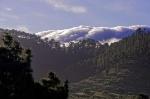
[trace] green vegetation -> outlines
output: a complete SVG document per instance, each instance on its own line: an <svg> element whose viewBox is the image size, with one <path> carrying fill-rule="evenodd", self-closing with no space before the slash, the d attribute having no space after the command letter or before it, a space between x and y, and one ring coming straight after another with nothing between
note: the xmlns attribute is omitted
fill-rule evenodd
<svg viewBox="0 0 150 99"><path fill-rule="evenodd" d="M149 58L150 60L150 34L142 29L138 29L132 36L125 38L122 40L116 43L114 43L109 46L105 45L101 45L100 49L101 48L104 48L103 52L99 54L97 54L97 57L95 57L88 59L91 64L93 62L94 65L91 66L96 66L96 73L93 75L83 80L72 85L72 97L76 97L72 99L77 99L76 95L76 93L81 93L84 95L84 99L87 95L89 99L94 99L91 97L98 97L96 93L102 93L100 92L106 91L105 95L100 95L99 98L101 99L101 97L105 98L106 99L111 99L107 97L112 95L109 94L114 93L118 93L117 98L119 94L120 95L127 96L129 95L129 97L123 98L124 99L128 99L130 97L130 93L132 95L138 96L136 95L142 93L149 95L150 89L150 81L149 77L150 63ZM91 61L95 59L95 62ZM90 98L88 95L90 94ZM135 99L137 98L133 98L131 99ZM82 66L84 63L82 64L81 62Z"/></svg>
<svg viewBox="0 0 150 99"><path fill-rule="evenodd" d="M4 43L0 45L2 45L0 49L1 64L5 64L5 65L9 67L16 68L15 70L11 69L8 73L3 73L4 71L2 68L1 70L5 77L0 79L6 79L3 83L6 88L6 94L11 97L18 96L16 90L20 90L18 94L22 93L28 94L24 96L32 96L37 98L48 97L54 97L54 99L65 99L69 96L70 99L125 99L143 99L149 99L146 95L150 95L150 81L149 77L150 73L150 33L142 29L138 29L133 35L110 45L106 44L102 45L100 42L90 39L80 40L78 43L70 42L68 46L61 45L61 43L52 39L50 41L46 39L43 42L39 37L29 36L33 38L28 40L22 39L20 40L22 44L26 46L30 45L34 55L34 59L32 65L34 65L34 72L38 67L44 73L50 70L55 71L62 79L67 78L71 82L70 89L70 93L68 96L68 81L62 83L54 73L49 73L48 78L42 80L40 83L33 81L31 67L30 69L31 61L31 51L23 48L9 36L3 39ZM5 86L7 80L11 82L10 86ZM21 89L13 89L19 85L25 87L19 87ZM49 66L44 69L43 65ZM11 74L15 75L15 79ZM18 83L14 87L14 83ZM8 89L11 89L8 94ZM29 79L27 81L23 78ZM24 81L25 80L25 83L20 83ZM16 72L13 74L14 70ZM3 69L3 65L1 66Z"/></svg>
<svg viewBox="0 0 150 99"><path fill-rule="evenodd" d="M64 84L64 86L55 74L51 72L49 75L47 80L43 80L42 83L34 82L32 75L31 62L31 52L29 49L25 49L21 47L19 43L15 41L14 40L8 33L6 33L3 39L3 43L1 47L0 48L0 98L5 99L30 99L28 98L34 99L38 98L39 99L67 99L68 95L68 82L67 80Z"/></svg>

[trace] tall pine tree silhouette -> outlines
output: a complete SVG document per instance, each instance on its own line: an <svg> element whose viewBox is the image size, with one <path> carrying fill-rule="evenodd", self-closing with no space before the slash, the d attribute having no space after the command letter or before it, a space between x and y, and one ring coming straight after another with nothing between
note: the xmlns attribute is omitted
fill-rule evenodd
<svg viewBox="0 0 150 99"><path fill-rule="evenodd" d="M0 97L4 99L23 99L27 98L33 94L32 87L34 83L33 80L32 75L32 71L30 67L31 57L31 51L27 49L23 49L18 42L14 41L14 39L8 34L10 33L5 33L5 34L2 41L3 41L3 44L1 48L0 46Z"/></svg>
<svg viewBox="0 0 150 99"><path fill-rule="evenodd" d="M28 98L34 99L38 98L39 99L67 99L68 95L68 82L67 82L63 85L62 85L60 80L59 79L54 73L50 72L47 80L43 80L42 83L34 82L33 78L32 78L31 59L32 55L31 54L31 50L21 47L19 42L15 41L9 33L5 33L4 37L3 35L2 43L3 43L0 48L0 99L30 99Z"/></svg>

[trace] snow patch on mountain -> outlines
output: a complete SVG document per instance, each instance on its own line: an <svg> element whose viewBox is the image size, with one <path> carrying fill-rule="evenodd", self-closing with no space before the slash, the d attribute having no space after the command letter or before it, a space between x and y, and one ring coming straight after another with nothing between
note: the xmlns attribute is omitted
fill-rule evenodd
<svg viewBox="0 0 150 99"><path fill-rule="evenodd" d="M101 42L104 43L111 43L119 41L119 40L132 34L139 28L143 28L150 31L150 27L145 25L141 25L125 26L108 27L96 27L84 26L82 25L80 26L67 29L59 30L50 30L36 33L36 35L41 37L41 39L45 39L47 38L49 40L54 39L61 42L61 43L65 43L73 41L78 41L84 39L90 38Z"/></svg>

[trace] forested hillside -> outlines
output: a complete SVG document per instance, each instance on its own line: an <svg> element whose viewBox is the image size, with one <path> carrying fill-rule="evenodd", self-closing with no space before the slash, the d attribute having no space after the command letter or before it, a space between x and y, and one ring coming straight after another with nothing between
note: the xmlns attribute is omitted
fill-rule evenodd
<svg viewBox="0 0 150 99"><path fill-rule="evenodd" d="M77 43L71 42L70 43L67 48L65 45L64 45L54 40L47 41L47 39L43 40L39 39L41 38L34 35L14 30L4 30L2 28L1 32L1 36L2 35L4 31L7 32L11 33L13 37L17 40L26 48L30 48L33 56L32 67L34 70L33 74L34 74L35 79L39 80L41 78L45 76L46 76L49 71L50 70L57 73L59 75L63 78L71 81L80 81L80 80L90 76L90 75L94 74L95 68L95 66L93 66L86 64L84 65L89 65L85 68L80 66L79 62L87 59L93 57L95 57L96 53L96 52L100 52L99 50L99 46L101 46L101 43L97 42L94 40L90 39L82 40ZM79 74L78 75L78 76L75 75Z"/></svg>
<svg viewBox="0 0 150 99"><path fill-rule="evenodd" d="M141 93L149 95L150 91L150 81L149 77L150 73L150 50L149 52L150 46L150 35L149 33L144 31L145 30L138 29L132 36L125 38L122 40L109 46L105 47L103 53L96 55L99 56L95 58L92 60L96 60L97 71L95 75L88 78L77 83L73 84L72 90L73 92L72 97L76 99L76 97L82 97L86 98L87 97L91 97L90 99L94 97L103 97L107 98L112 96L117 97L122 97L118 94L129 94L133 95L134 94ZM112 94L114 93L119 93L117 94Z"/></svg>
<svg viewBox="0 0 150 99"><path fill-rule="evenodd" d="M40 77L45 77L48 72L51 71L55 72L60 75L62 79L68 79L71 83L71 92L70 97L77 99L80 97L87 99L87 97L92 99L94 97L101 97L102 95L106 98L112 95L112 93L118 93L113 97L121 97L117 94L129 95L127 94L144 94L149 95L150 91L150 81L149 77L150 73L150 36L150 32L140 28L132 35L110 45L106 43L107 44L102 44L98 41L92 40L94 39L89 39L81 40L77 42L70 42L67 47L54 39L50 40L42 40L38 37L34 35L21 33L22 37L18 37L20 32L10 31L15 38L20 41L22 45L31 49L33 53L33 59L32 66L34 71L34 76L38 81Z"/></svg>

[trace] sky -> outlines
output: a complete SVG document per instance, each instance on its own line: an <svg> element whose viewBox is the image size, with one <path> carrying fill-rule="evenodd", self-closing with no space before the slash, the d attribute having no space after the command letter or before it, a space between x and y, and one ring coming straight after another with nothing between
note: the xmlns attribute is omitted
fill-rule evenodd
<svg viewBox="0 0 150 99"><path fill-rule="evenodd" d="M121 26L142 25L150 25L149 18L150 20L150 0L0 0L0 28L12 28L25 31L25 32L29 32L34 33L47 30L60 29L69 28L81 25L90 26L99 26L108 27Z"/></svg>

